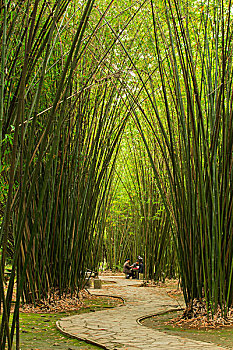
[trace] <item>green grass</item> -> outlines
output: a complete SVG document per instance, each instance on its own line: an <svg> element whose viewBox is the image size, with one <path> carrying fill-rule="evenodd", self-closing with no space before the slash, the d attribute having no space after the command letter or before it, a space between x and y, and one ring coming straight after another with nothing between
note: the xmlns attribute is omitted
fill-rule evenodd
<svg viewBox="0 0 233 350"><path fill-rule="evenodd" d="M73 350L100 349L99 347L88 344L84 342L73 339L63 335L56 328L56 321L66 316L92 311L92 312L119 305L120 301L107 298L100 298L100 297L93 300L88 300L84 301L84 307L77 311L68 312L50 313L37 314L35 313L20 313L20 349L25 350L47 350L51 349L68 350Z"/></svg>
<svg viewBox="0 0 233 350"><path fill-rule="evenodd" d="M165 323L171 319L176 317L182 313L181 311L179 312L172 312L161 315L155 316L144 320L142 323L144 326L164 332L168 334L187 338L201 341L210 342L215 344L226 348L233 349L233 331L232 327L219 329L204 329L200 330L194 329L189 329L177 327L173 327L173 325L166 325Z"/></svg>

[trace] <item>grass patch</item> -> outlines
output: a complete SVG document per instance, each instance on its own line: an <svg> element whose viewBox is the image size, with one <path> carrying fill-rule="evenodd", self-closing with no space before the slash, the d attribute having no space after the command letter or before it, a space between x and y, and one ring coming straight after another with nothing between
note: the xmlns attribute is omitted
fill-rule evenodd
<svg viewBox="0 0 233 350"><path fill-rule="evenodd" d="M202 329L200 330L196 329L192 329L184 327L180 328L173 325L167 325L166 323L170 320L177 317L183 313L183 311L173 311L175 312L170 312L162 315L154 316L146 319L141 322L144 326L161 331L162 332L172 335L189 338L189 339L210 342L215 344L226 348L233 349L233 327L224 327L220 329Z"/></svg>

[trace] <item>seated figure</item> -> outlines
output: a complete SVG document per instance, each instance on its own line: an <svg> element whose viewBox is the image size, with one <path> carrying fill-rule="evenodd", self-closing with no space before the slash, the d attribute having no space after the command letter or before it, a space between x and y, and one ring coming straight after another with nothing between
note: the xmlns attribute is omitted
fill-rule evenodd
<svg viewBox="0 0 233 350"><path fill-rule="evenodd" d="M125 275L126 279L130 279L128 278L132 277L132 273L130 263L130 259L126 259L126 260L123 267L123 273L125 273Z"/></svg>

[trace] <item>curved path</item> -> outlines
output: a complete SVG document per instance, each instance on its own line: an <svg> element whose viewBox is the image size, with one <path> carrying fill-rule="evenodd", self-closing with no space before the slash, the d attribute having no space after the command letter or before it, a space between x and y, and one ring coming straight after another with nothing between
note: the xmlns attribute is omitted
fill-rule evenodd
<svg viewBox="0 0 233 350"><path fill-rule="evenodd" d="M108 276L100 278L105 281L102 290L91 289L92 293L98 295L112 295L124 298L125 304L119 307L87 314L76 315L64 318L57 322L57 327L64 333L81 340L101 346L102 348L111 350L118 349L132 350L141 349L145 350L154 349L172 349L176 350L181 349L190 350L188 349L219 350L224 348L212 344L171 335L142 326L136 321L140 318L146 315L150 315L180 307L176 301L168 296L164 288L148 287L138 287L143 281L131 280L127 280L122 277L117 276L111 277ZM117 283L106 284L106 281Z"/></svg>

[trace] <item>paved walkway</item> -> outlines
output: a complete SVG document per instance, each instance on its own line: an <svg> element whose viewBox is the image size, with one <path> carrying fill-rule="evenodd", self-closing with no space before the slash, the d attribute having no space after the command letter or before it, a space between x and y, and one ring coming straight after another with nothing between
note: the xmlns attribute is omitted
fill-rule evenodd
<svg viewBox="0 0 233 350"><path fill-rule="evenodd" d="M100 278L106 281L114 281L117 283L103 284L102 290L90 289L93 294L104 295L113 295L123 297L125 301L125 305L111 309L67 317L57 322L57 327L63 332L73 337L99 345L103 348L111 350L117 349L134 350L141 349L145 350L154 349L172 349L176 350L180 349L191 350L198 349L207 350L224 349L216 345L199 341L189 340L190 339L170 335L140 325L137 320L143 316L150 315L165 311L179 307L176 300L169 297L163 288L147 287L137 287L143 282L135 280L127 280L121 277L116 276L112 277L107 276Z"/></svg>

